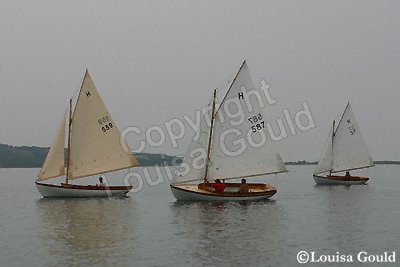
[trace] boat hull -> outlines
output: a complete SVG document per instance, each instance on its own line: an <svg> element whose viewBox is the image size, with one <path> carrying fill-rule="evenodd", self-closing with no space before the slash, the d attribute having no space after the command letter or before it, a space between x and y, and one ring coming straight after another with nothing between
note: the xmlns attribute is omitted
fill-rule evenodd
<svg viewBox="0 0 400 267"><path fill-rule="evenodd" d="M366 183L369 179L370 178L364 177L360 177L356 176L348 178L344 176L325 176L313 175L315 182L319 185L362 185Z"/></svg>
<svg viewBox="0 0 400 267"><path fill-rule="evenodd" d="M42 196L46 198L49 197L72 198L95 198L102 197L121 196L125 196L132 188L132 186L109 186L103 187L95 186L69 185L71 184L65 185L66 184L59 185L45 184L36 182L37 189Z"/></svg>
<svg viewBox="0 0 400 267"><path fill-rule="evenodd" d="M175 198L179 201L245 201L264 200L269 198L276 194L277 190L273 186L266 184L249 184L249 193L238 193L238 191L240 184L235 184L231 183L226 185L226 192L221 193L217 193L207 189L203 184L199 185L195 184L173 185L170 185L171 190Z"/></svg>

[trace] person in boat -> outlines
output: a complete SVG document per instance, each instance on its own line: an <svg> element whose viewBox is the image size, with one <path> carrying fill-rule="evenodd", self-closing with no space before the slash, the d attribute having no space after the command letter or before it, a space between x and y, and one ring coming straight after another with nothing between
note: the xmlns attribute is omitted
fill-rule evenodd
<svg viewBox="0 0 400 267"><path fill-rule="evenodd" d="M246 179L242 179L241 182L241 186L240 184L239 191L237 192L242 193L248 193L249 191L249 185L247 183Z"/></svg>
<svg viewBox="0 0 400 267"><path fill-rule="evenodd" d="M345 178L349 179L351 176L349 172L350 171L346 171Z"/></svg>
<svg viewBox="0 0 400 267"><path fill-rule="evenodd" d="M106 183L103 182L103 178L101 175L99 178L99 182L95 185L98 186L104 186L102 187L106 186Z"/></svg>
<svg viewBox="0 0 400 267"><path fill-rule="evenodd" d="M209 185L215 189L215 192L219 193L223 193L225 188L225 184L221 182L221 180L220 179L216 179L215 181L216 182Z"/></svg>

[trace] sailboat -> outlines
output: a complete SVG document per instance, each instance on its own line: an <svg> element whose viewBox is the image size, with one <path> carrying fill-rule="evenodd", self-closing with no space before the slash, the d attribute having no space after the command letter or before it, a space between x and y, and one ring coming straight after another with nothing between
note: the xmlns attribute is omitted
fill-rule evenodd
<svg viewBox="0 0 400 267"><path fill-rule="evenodd" d="M186 161L193 160L197 162L187 163L190 167L188 172L174 178L170 185L171 191L177 200L223 201L240 200L252 200L267 199L276 194L277 189L270 184L260 183L247 183L247 192L239 192L242 183L229 183L224 181L232 179L243 179L287 172L285 165L279 153L274 147L271 140L267 138L266 123L262 108L255 95L251 95L250 91L258 91L253 84L246 61L244 61L232 80L226 87L226 94L220 94L217 108L217 89L214 90L213 97L207 109L212 113L201 117L199 138L191 143ZM236 119L230 119L228 112L233 102L238 103L237 109L243 108L243 116L241 122ZM225 189L221 192L217 192L212 186L216 180L223 180ZM203 155L203 164L198 164L199 154ZM210 122L209 128L206 117Z"/></svg>
<svg viewBox="0 0 400 267"><path fill-rule="evenodd" d="M74 111L72 111L72 98L69 102L69 112L65 112L55 138L35 183L38 190L44 197L104 197L118 195L126 195L132 188L132 186L103 186L70 184L71 180L104 173L128 168L138 166L138 160L130 153L126 153L122 146L126 145L120 138L120 133L105 106L87 69L86 70L75 106ZM59 185L44 183L45 180L65 175L65 182ZM66 165L64 163L65 138L67 114L69 114L68 119L68 138L67 147L68 154Z"/></svg>
<svg viewBox="0 0 400 267"><path fill-rule="evenodd" d="M350 171L367 168L374 166L373 161L370 156L365 142L354 116L350 103L348 103L336 127L335 126L336 122L333 121L324 150L313 175L315 182L320 185L358 185L365 184L369 179L368 177L354 176L350 175ZM346 172L346 175L335 175L335 173L339 173L341 172ZM327 173L326 176L322 174Z"/></svg>

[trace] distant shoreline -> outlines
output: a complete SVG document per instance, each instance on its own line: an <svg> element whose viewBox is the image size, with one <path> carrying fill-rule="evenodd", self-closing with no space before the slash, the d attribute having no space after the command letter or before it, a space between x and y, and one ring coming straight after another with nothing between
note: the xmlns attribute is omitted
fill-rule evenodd
<svg viewBox="0 0 400 267"><path fill-rule="evenodd" d="M49 147L25 146L12 146L4 144L0 144L0 168L41 168L49 150ZM139 162L139 166L151 166L158 165L171 166L178 165L183 161L180 157L163 154L141 153L136 153L135 156Z"/></svg>
<svg viewBox="0 0 400 267"><path fill-rule="evenodd" d="M140 166L138 167L147 167L156 165L163 166L175 166L180 164L181 160L179 159L176 161L180 161L175 164L173 164L167 161L169 163L167 164L163 163L163 160L159 159L151 159L152 163L148 162L146 162L146 160L141 159L143 160L138 159L139 161ZM5 168L41 168L42 164L36 166L34 165L29 164L25 164L22 166L16 166L15 164L9 165L8 166L4 165L0 161L0 169ZM285 162L285 165L290 166L301 166L316 165L319 163L315 162L304 162L302 161L298 162L288 161L290 162ZM376 165L400 165L400 161L374 161L375 166ZM150 154L146 153L146 155L151 155L157 158L163 154ZM140 158L140 154L136 156L138 157L136 158ZM168 155L165 157L173 157L174 159L174 156L168 156Z"/></svg>
<svg viewBox="0 0 400 267"><path fill-rule="evenodd" d="M0 144L0 168L40 168L42 165L45 159L49 149L48 147L26 146L13 146L4 144ZM163 154L141 153L134 154L139 162L140 166L148 166L161 165L168 166L179 165L182 161L181 157ZM284 163L287 165L317 165L318 162L301 160L303 161L290 161ZM374 161L374 164L379 165L400 165L400 161L386 160L381 160L379 161Z"/></svg>

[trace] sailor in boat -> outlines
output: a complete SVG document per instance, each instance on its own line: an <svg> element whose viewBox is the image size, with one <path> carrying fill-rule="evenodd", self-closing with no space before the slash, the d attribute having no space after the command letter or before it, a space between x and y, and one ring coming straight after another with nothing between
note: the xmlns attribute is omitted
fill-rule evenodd
<svg viewBox="0 0 400 267"><path fill-rule="evenodd" d="M241 181L241 184L238 191L240 193L248 193L249 191L249 186L246 181L247 180L243 178Z"/></svg>
<svg viewBox="0 0 400 267"><path fill-rule="evenodd" d="M100 186L105 187L106 185L107 184L103 182L103 178L101 175L99 178L99 182L95 185L98 186Z"/></svg>
<svg viewBox="0 0 400 267"><path fill-rule="evenodd" d="M350 179L351 177L351 176L349 172L350 171L346 171L345 177L346 179Z"/></svg>
<svg viewBox="0 0 400 267"><path fill-rule="evenodd" d="M221 180L220 179L216 179L215 182L216 183L208 184L215 189L215 192L219 193L223 193L225 188L225 184L221 182Z"/></svg>

